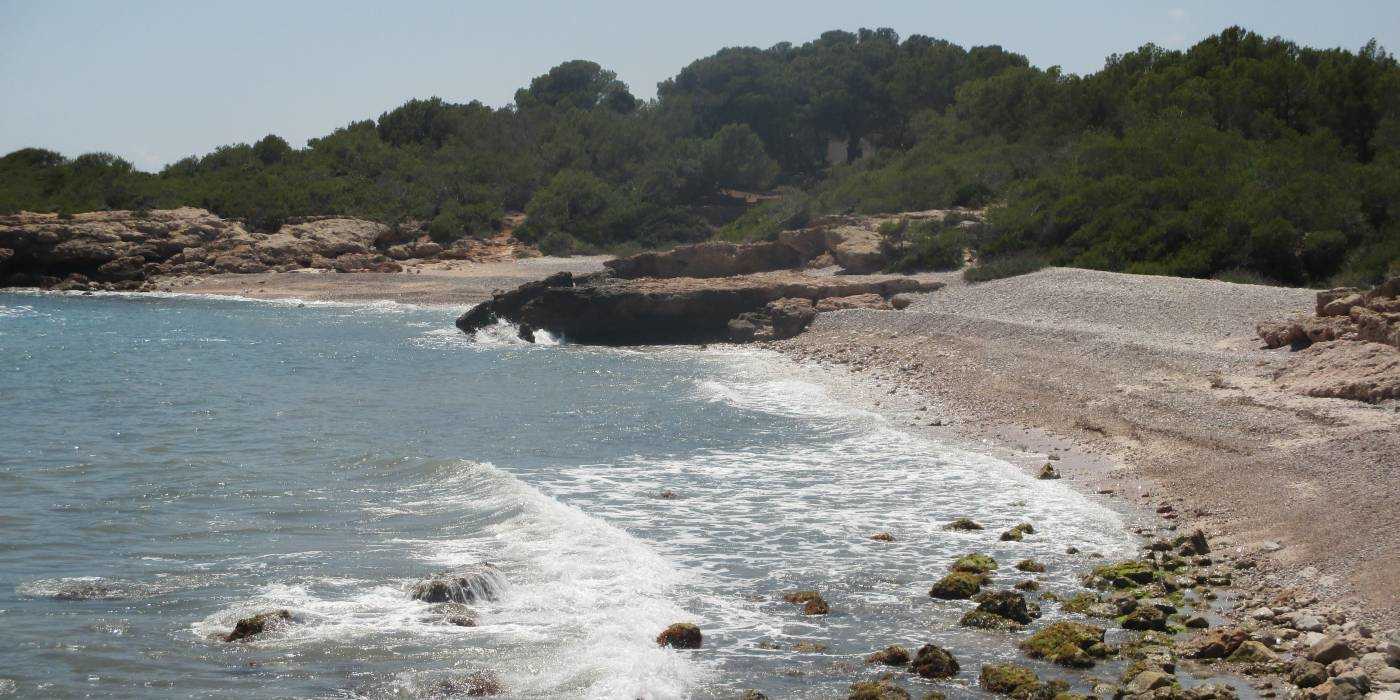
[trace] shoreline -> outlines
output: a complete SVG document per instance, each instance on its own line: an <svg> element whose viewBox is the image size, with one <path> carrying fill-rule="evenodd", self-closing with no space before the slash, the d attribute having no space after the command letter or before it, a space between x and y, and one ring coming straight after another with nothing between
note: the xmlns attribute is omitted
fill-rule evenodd
<svg viewBox="0 0 1400 700"><path fill-rule="evenodd" d="M1342 438L1325 432L1370 420L1374 426L1400 428L1398 409L1282 394L1265 380L1286 352L1255 350L1249 341L1251 326L1204 343L1216 329L1207 329L1183 341L1138 326L1108 329L1070 322L1036 309L1025 310L1035 322L1017 323L1003 310L976 298L949 312L945 290L923 295L904 312L852 310L824 314L803 334L788 340L756 344L800 364L841 373L822 383L856 406L880 414L901 430L1000 459L1033 474L1049 463L1082 495L1123 515L1126 528L1148 543L1201 528L1208 534L1218 562L1235 572L1233 584L1217 588L1221 599L1209 612L1254 630L1287 625L1296 608L1323 617L1328 633L1356 633L1358 622L1392 628L1400 614L1381 570L1378 591L1391 600L1357 594L1368 583L1362 566L1345 578L1319 572L1326 563L1288 531L1266 540L1258 529L1261 516L1230 505L1241 493L1224 488L1212 498L1195 489L1211 473L1183 475L1162 467L1170 448L1184 450L1174 460L1255 452L1302 428L1324 426L1323 443ZM156 280L155 291L266 300L295 298L311 301L365 302L384 301L457 308L485 299L493 288L523 283L562 269L583 273L601 265L601 259L536 259L524 261L394 273L222 275L195 280ZM1297 419L1267 437L1244 426L1239 435L1257 435L1258 450L1220 429L1216 442L1200 442L1192 430L1213 426L1218 416L1178 414L1178 424L1168 431L1152 422L1156 413L1172 409L1171 403L1131 411L1121 398L1138 396L1145 386L1163 392L1180 392L1180 401L1215 404L1222 392L1232 410L1291 411ZM1108 279L1131 286L1174 280L1057 269L968 288L947 276L956 294L990 297L1054 276ZM1311 291L1256 288L1270 306L1307 308ZM1064 391L1064 377L1082 371L1090 358L1100 372L1076 391ZM1262 697L1271 697L1284 668L1254 679ZM1236 669L1188 667L1181 672L1198 681ZM1279 620L1253 617L1270 600L1289 609ZM1053 281L1079 303L1088 295L1058 278ZM1378 542L1382 552L1397 546L1394 535ZM1083 572L1105 562L1085 559ZM1171 320L1152 319L1159 327L1170 328ZM1189 280L1187 286L1226 284ZM1284 642L1280 649L1307 650Z"/></svg>
<svg viewBox="0 0 1400 700"><path fill-rule="evenodd" d="M1179 529L1196 524L1243 556L1259 558L1259 572L1288 577L1287 587L1306 589L1375 625L1400 627L1400 580L1389 580L1377 566L1400 561L1400 537L1379 537L1380 555L1357 559L1359 573L1326 561L1289 511L1238 512L1260 483L1216 481L1221 469L1184 475L1173 463L1225 457L1236 463L1306 441L1314 452L1359 433L1400 432L1400 408L1293 395L1274 388L1267 376L1287 358L1287 350L1261 350L1253 338L1253 322L1305 311L1312 306L1313 291L1054 268L1040 273L968 286L954 273L927 276L949 284L901 312L849 310L826 314L795 339L756 344L800 362L841 369L872 388L866 406L907 430L993 454L1033 473L1051 461L1080 493L1149 523L1161 521L1154 509L1169 505ZM161 279L151 286L161 291L266 299L359 302L384 301L465 309L497 289L539 279L558 271L585 273L601 270L604 255L584 258L535 258L493 263L433 262L408 266L403 273L276 273ZM1132 308L1135 290L1160 312L1175 305L1199 303L1198 288L1253 297L1220 314L1251 317L1198 325ZM1068 309L1022 308L996 299L1042 280L1035 293L1051 307L1057 294ZM1400 464L1400 438L1381 437L1366 458ZM1228 426L1230 413L1263 412L1264 433L1257 416L1240 426ZM1400 522L1400 504L1370 514L1373 520ZM1102 322L1092 318L1106 303L1128 306ZM1378 498L1388 490L1400 503L1400 486L1377 479ZM1153 391L1172 396L1169 401L1132 403ZM966 296L951 313L941 310L951 293ZM903 408L894 410L888 392L908 394ZM1352 469L1350 481L1365 482L1369 474ZM1312 466L1304 454L1291 467ZM1078 371L1083 387L1065 379ZM1357 595L1368 585L1379 595Z"/></svg>

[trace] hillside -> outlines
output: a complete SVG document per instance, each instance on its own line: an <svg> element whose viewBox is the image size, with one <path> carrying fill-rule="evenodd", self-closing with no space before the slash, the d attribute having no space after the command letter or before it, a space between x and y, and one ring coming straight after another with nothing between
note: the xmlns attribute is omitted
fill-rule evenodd
<svg viewBox="0 0 1400 700"><path fill-rule="evenodd" d="M902 39L891 29L828 32L807 44L727 48L692 63L658 86L658 99L642 102L610 70L589 61L569 61L530 81L505 108L414 99L373 119L355 121L298 149L276 135L176 161L158 173L143 173L110 154L63 155L39 148L22 149L0 158L0 213L203 208L257 232L275 232L290 218L332 215L374 220L409 238L424 233L440 244L498 233L509 210L529 216L514 235L550 254L652 248L707 239L766 240L822 214L989 207L987 226L963 242L985 259L1033 253L1049 263L1114 271L1272 281L1292 285L1366 284L1379 280L1400 258L1400 66L1374 42L1356 51L1310 48L1231 27L1181 52L1150 45L1107 58L1101 71L1082 76L1031 66L1025 57L996 45L966 48L919 34Z"/></svg>

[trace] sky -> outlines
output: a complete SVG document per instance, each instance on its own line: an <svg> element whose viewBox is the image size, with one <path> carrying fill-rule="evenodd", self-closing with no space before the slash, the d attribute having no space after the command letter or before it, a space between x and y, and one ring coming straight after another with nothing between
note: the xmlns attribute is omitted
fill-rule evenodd
<svg viewBox="0 0 1400 700"><path fill-rule="evenodd" d="M639 97L655 97L655 86L692 61L726 46L768 46L785 40L799 45L827 30L890 27L903 36L922 33L966 46L996 44L1027 56L1034 65L1083 74L1099 69L1107 55L1129 51L1149 42L1180 49L1235 23L1268 36L1283 36L1308 46L1358 48L1373 37L1393 51L1400 50L1400 0L1304 0L1033 2L982 0L972 2L851 0L735 1L594 0L589 2L430 0L179 0L0 0L0 154L33 145L72 155L94 151L112 152L149 171L227 143L250 142L274 132L297 146L355 120L373 118L411 98L435 96L458 103L476 99L496 107L511 102L515 90L558 63L583 57L617 72Z"/></svg>

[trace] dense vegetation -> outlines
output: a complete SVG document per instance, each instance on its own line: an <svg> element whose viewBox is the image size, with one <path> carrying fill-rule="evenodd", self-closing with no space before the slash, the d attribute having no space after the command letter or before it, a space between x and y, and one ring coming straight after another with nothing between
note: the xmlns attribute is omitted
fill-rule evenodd
<svg viewBox="0 0 1400 700"><path fill-rule="evenodd" d="M267 230L290 216L335 213L422 224L440 242L493 231L510 209L529 215L518 235L551 251L662 245L718 235L731 240L767 238L825 212L884 212L957 206L990 207L988 227L924 227L898 234L909 247L900 267L957 265L965 247L1009 270L1044 263L1161 274L1244 277L1293 284L1358 283L1380 277L1400 259L1400 66L1373 43L1357 51L1313 49L1231 28L1182 52L1151 46L1108 59L1103 70L1083 77L1030 66L1026 58L994 46L968 49L920 35L902 40L890 29L827 33L809 44L726 49L691 64L659 86L657 100L640 102L614 74L587 60L566 63L535 79L506 108L415 99L371 121L354 122L297 150L275 135L179 161L152 175L104 153L69 158L29 148L0 158L0 211L202 206ZM783 197L743 211L727 190L778 192Z"/></svg>

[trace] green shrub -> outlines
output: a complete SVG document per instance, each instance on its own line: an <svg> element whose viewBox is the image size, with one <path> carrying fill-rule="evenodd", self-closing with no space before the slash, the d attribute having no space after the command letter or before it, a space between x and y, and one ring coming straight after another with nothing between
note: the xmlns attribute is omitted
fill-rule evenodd
<svg viewBox="0 0 1400 700"><path fill-rule="evenodd" d="M568 234L561 231L555 231L544 236L538 244L539 250L546 255L557 256L567 256L573 254L578 246L574 238Z"/></svg>
<svg viewBox="0 0 1400 700"><path fill-rule="evenodd" d="M1022 253L981 261L976 265L963 271L963 279L969 283L976 283L1028 274L1043 269L1050 264L1048 258L1036 253Z"/></svg>

